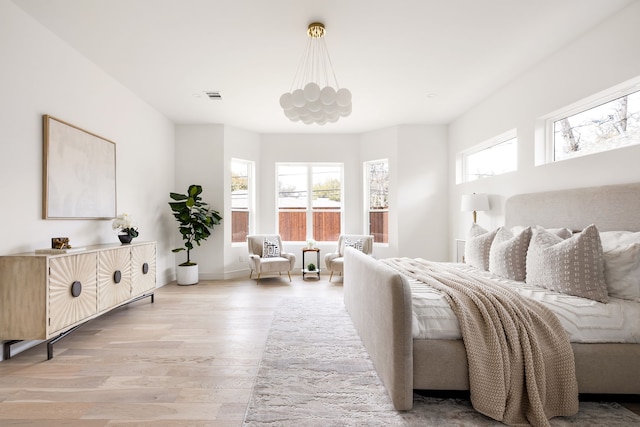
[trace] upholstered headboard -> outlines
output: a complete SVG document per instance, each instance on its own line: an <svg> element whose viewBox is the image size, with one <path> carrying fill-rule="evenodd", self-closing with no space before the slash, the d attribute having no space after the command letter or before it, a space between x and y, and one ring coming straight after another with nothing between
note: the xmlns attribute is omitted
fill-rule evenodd
<svg viewBox="0 0 640 427"><path fill-rule="evenodd" d="M619 230L640 231L640 183L613 185L524 194L513 196L507 199L505 207L505 226L509 228L518 225L539 225L547 228L566 227L578 232L590 224L595 224L600 231L615 231Z"/></svg>

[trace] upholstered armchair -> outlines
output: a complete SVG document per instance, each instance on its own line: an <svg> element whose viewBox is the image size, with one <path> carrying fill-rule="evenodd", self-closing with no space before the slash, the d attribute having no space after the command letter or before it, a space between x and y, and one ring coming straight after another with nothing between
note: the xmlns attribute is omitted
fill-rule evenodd
<svg viewBox="0 0 640 427"><path fill-rule="evenodd" d="M334 272L343 273L344 258L344 253L345 247L351 246L369 255L372 253L373 249L374 236L370 235L354 235L350 234L348 235L340 235L337 248L335 252L326 254L325 257L325 264L328 270L331 272L329 281L331 281Z"/></svg>
<svg viewBox="0 0 640 427"><path fill-rule="evenodd" d="M294 268L295 260L295 255L291 253L284 253L281 239L279 235L262 234L260 235L251 235L247 236L248 248L249 255L248 260L251 271L250 279L254 271L257 273L257 282L258 284L262 273L273 273L277 272L281 275L281 271L286 271L291 282L290 271Z"/></svg>

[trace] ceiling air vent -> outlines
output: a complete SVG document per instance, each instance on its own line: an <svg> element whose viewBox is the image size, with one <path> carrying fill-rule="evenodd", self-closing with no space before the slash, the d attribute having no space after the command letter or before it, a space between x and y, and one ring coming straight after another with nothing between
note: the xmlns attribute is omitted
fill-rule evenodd
<svg viewBox="0 0 640 427"><path fill-rule="evenodd" d="M221 93L218 91L207 91L205 93L208 98L212 100L221 100L222 98Z"/></svg>

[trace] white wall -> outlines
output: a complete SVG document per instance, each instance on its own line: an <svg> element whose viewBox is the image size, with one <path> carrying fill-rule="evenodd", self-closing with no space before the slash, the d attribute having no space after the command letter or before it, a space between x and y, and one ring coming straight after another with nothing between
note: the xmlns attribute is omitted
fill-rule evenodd
<svg viewBox="0 0 640 427"><path fill-rule="evenodd" d="M171 218L166 205L168 192L174 183L174 127L169 121L10 2L2 0L0 4L0 94L0 151L0 191L1 197L0 221L4 224L0 250L2 255L50 247L50 237L68 235L73 246L81 246L118 241L109 220L42 220L42 114L48 114L115 142L117 154L117 212L127 212L135 218L140 232L140 240L157 242L157 285L164 285L172 278L174 258L170 252Z"/></svg>
<svg viewBox="0 0 640 427"><path fill-rule="evenodd" d="M448 216L447 205L448 200L447 181L447 126L425 125L404 125L399 127L398 138L399 149L398 164L398 219L399 250L396 256L419 257L435 261L447 261Z"/></svg>
<svg viewBox="0 0 640 427"><path fill-rule="evenodd" d="M170 218L166 209L166 193L173 184L174 127L171 123L132 93L79 54L11 3L3 0L0 4L0 56L3 62L0 70L0 127L2 131L0 165L0 190L3 202L0 217L5 225L0 243L0 253L7 254L50 246L50 237L67 235L76 246L118 241L109 220L42 220L42 114L49 114L115 142L117 154L117 212L127 212L135 218L140 230L140 239L158 241L158 280L161 285L168 282L173 255L167 254Z"/></svg>
<svg viewBox="0 0 640 427"><path fill-rule="evenodd" d="M546 59L533 68L451 123L449 129L449 162L450 258L454 257L454 238L464 238L471 221L470 212L460 213L460 195L473 192L490 194L491 212L478 212L478 223L486 228L500 226L503 222L504 201L507 197L520 193L640 181L640 145L546 165L534 166L535 150L535 125L538 118L603 90L640 75L640 58L636 48L640 40L640 2L634 2L630 6ZM455 156L459 152L514 127L518 132L518 171L463 184L455 184Z"/></svg>
<svg viewBox="0 0 640 427"><path fill-rule="evenodd" d="M203 201L208 203L223 216L223 223L215 227L210 238L194 248L190 253L191 261L197 263L199 267L199 276L202 280L223 278L225 245L224 220L225 205L229 202L225 198L224 176L225 172L224 153L224 125L176 125L175 162L175 181L174 192L185 194L191 184L201 185L203 190L201 196ZM178 229L178 223L173 218L173 225L175 241L175 247L183 247L183 241ZM186 252L176 253L176 265L186 261Z"/></svg>
<svg viewBox="0 0 640 427"><path fill-rule="evenodd" d="M377 245L373 255L379 258L400 256L419 257L439 261L447 260L447 232L448 214L447 203L448 199L447 188L447 128L443 125L401 125L366 133L361 136L361 162L387 158L389 162L390 198L389 203L389 242L386 246Z"/></svg>

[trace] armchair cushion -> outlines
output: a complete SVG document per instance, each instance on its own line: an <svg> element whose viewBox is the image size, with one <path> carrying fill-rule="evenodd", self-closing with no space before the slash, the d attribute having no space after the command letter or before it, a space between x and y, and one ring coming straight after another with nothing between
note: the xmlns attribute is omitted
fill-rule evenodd
<svg viewBox="0 0 640 427"><path fill-rule="evenodd" d="M280 257L280 247L277 241L272 241L265 238L263 242L263 248L262 252L264 258Z"/></svg>

